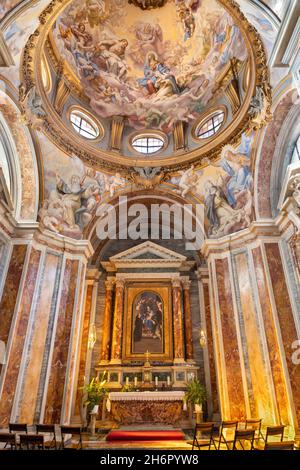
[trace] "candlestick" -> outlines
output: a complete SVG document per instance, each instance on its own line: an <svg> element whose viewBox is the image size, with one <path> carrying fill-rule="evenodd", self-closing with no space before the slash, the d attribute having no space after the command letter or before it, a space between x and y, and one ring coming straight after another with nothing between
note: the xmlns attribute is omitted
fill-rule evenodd
<svg viewBox="0 0 300 470"><path fill-rule="evenodd" d="M137 387L137 377L134 377L134 386Z"/></svg>
<svg viewBox="0 0 300 470"><path fill-rule="evenodd" d="M126 380L126 386L130 385L129 384L129 378L127 375Z"/></svg>

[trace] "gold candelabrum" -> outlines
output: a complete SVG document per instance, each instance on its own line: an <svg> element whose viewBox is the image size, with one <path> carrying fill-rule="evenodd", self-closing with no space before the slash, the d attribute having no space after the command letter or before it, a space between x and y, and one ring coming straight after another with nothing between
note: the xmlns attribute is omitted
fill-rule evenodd
<svg viewBox="0 0 300 470"><path fill-rule="evenodd" d="M152 366L151 368L150 358L150 354L148 350L147 349L146 356L146 360L143 367L143 387L147 388L148 387L152 385L151 374Z"/></svg>

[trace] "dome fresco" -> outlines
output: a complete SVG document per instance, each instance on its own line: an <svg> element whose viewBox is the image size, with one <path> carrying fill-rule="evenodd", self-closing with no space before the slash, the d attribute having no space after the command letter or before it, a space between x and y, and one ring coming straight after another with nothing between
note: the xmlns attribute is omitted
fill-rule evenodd
<svg viewBox="0 0 300 470"><path fill-rule="evenodd" d="M129 127L134 129L155 128L167 133L171 132L176 121L191 122L198 118L204 110L210 107L218 87L218 80L232 59L242 62L248 58L247 49L241 32L229 14L216 0L180 1L169 0L162 8L146 11L129 4L126 0L75 0L62 12L52 28L53 39L59 55L68 63L71 70L80 82L93 110L97 116L103 119L118 115L126 116Z"/></svg>

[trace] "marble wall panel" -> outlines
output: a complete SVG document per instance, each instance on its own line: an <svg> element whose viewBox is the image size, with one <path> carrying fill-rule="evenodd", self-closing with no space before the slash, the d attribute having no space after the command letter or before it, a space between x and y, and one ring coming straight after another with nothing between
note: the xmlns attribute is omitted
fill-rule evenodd
<svg viewBox="0 0 300 470"><path fill-rule="evenodd" d="M285 353L285 357L290 381L297 422L300 426L300 369L299 365L293 363L292 356L294 351L292 347L293 342L298 339L291 303L287 286L278 243L266 243L265 248L274 295L283 345Z"/></svg>
<svg viewBox="0 0 300 470"><path fill-rule="evenodd" d="M2 298L0 304L1 319L0 326L0 339L6 343L8 339L16 305L20 282L23 270L27 249L27 245L15 245L12 252L3 292ZM2 365L0 365L0 373L2 369Z"/></svg>
<svg viewBox="0 0 300 470"><path fill-rule="evenodd" d="M80 400L82 393L80 389L84 384L85 372L87 356L88 348L88 342L91 313L92 302L93 292L94 286L90 284L87 286L85 304L84 309L84 313L82 334L81 347L79 367L77 387L76 405L75 412L78 415L80 411Z"/></svg>
<svg viewBox="0 0 300 470"><path fill-rule="evenodd" d="M288 424L290 421L288 398L280 350L276 330L270 296L267 283L267 279L262 256L261 248L259 247L252 250L256 282L257 282L258 292L267 344L269 358L272 376L277 407L278 420L284 424Z"/></svg>
<svg viewBox="0 0 300 470"><path fill-rule="evenodd" d="M253 290L250 279L248 262L246 253L241 253L235 256L236 275L236 279L238 287L238 303L240 328L242 339L242 345L246 371L251 414L252 419L258 417L263 419L264 424L272 425L276 423L276 416L274 412L273 404L264 355L261 333L259 326L255 302L253 295Z"/></svg>
<svg viewBox="0 0 300 470"><path fill-rule="evenodd" d="M62 283L62 291L58 313L57 325L56 329L53 353L50 370L44 418L44 423L59 423L60 419L64 390L67 363L73 313L77 274L78 274L78 261L73 261L67 258Z"/></svg>
<svg viewBox="0 0 300 470"><path fill-rule="evenodd" d="M203 283L203 290L205 310L206 332L207 345L209 362L210 376L211 390L212 396L213 412L218 414L219 410L219 403L218 396L217 379L215 365L214 353L213 338L213 334L211 316L210 302L209 295L209 288L208 284Z"/></svg>
<svg viewBox="0 0 300 470"><path fill-rule="evenodd" d="M218 259L215 261L220 314L222 332L224 357L226 366L226 374L230 415L230 419L244 419L246 416L246 410L241 367L235 318L232 293L232 286L230 280L229 264L227 259Z"/></svg>
<svg viewBox="0 0 300 470"><path fill-rule="evenodd" d="M7 371L4 380L3 388L0 403L0 426L5 426L9 422L20 368L21 364L23 349L25 341L29 317L31 309L33 296L35 289L38 270L41 254L41 252L34 249L32 249L30 255L29 262L24 285L24 288L15 326L13 339L7 365Z"/></svg>
<svg viewBox="0 0 300 470"><path fill-rule="evenodd" d="M67 367L66 376L64 398L63 407L61 415L61 422L66 423L70 422L71 415L75 410L75 404L77 389L78 373L82 331L82 301L84 293L85 283L86 266L79 262L77 275L76 278L77 281L76 288L73 318Z"/></svg>
<svg viewBox="0 0 300 470"><path fill-rule="evenodd" d="M43 364L43 358L47 335L49 318L51 310L52 300L56 280L56 276L59 262L59 257L49 253L45 259L45 265L43 275L41 280L39 296L37 300L35 315L29 339L29 349L27 354L21 396L19 411L17 419L21 422L33 423L34 417L39 387L39 383Z"/></svg>

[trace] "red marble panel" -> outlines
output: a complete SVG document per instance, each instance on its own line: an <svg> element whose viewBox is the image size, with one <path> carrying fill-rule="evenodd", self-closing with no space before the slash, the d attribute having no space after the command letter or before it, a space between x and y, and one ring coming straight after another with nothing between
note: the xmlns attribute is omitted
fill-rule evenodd
<svg viewBox="0 0 300 470"><path fill-rule="evenodd" d="M293 364L292 357L294 351L292 347L293 342L298 339L297 332L294 319L286 281L279 248L278 243L266 243L265 246L266 252L276 305L281 332L282 339L285 353L287 366L289 374L292 392L298 425L300 425L300 368L298 364Z"/></svg>
<svg viewBox="0 0 300 470"><path fill-rule="evenodd" d="M215 263L218 288L218 292L220 311L225 362L230 415L231 419L244 419L246 415L245 401L244 394L241 368L235 319L234 315L233 302L230 279L229 267L227 259L217 259Z"/></svg>
<svg viewBox="0 0 300 470"><path fill-rule="evenodd" d="M78 269L79 261L67 259L64 273L62 290L59 309L52 361L50 371L44 419L44 423L58 423L60 422L65 383L66 371L67 367L69 347L71 332L77 279L78 275Z"/></svg>
<svg viewBox="0 0 300 470"><path fill-rule="evenodd" d="M272 308L267 285L267 282L262 255L260 246L252 250L256 278L264 326L268 349L270 363L274 387L278 413L279 415L279 421L285 424L289 423L288 397L285 382L279 346L277 338Z"/></svg>
<svg viewBox="0 0 300 470"><path fill-rule="evenodd" d="M203 284L204 299L205 309L206 331L207 345L209 360L210 376L212 395L213 409L214 413L220 412L219 411L218 391L217 384L217 379L215 367L214 351L213 340L212 328L211 317L210 300L209 293L209 288L208 284Z"/></svg>
<svg viewBox="0 0 300 470"><path fill-rule="evenodd" d="M181 294L181 287L173 287L173 313L174 335L174 360L184 360L184 346L183 329L182 314L181 299L182 301Z"/></svg>
<svg viewBox="0 0 300 470"><path fill-rule="evenodd" d="M79 402L81 394L79 388L83 386L84 382L85 371L86 363L88 348L88 341L90 322L93 289L93 285L88 285L87 288L85 305L84 314L82 334L81 341L81 349L79 366L78 379L78 385L76 401L76 409L77 415L79 412L79 407L80 403Z"/></svg>
<svg viewBox="0 0 300 470"><path fill-rule="evenodd" d="M9 421L19 372L28 323L35 287L41 252L32 249L30 256L28 268L25 281L24 288L16 322L13 340L7 366L7 370L3 386L3 389L0 402L0 426L5 426Z"/></svg>
<svg viewBox="0 0 300 470"><path fill-rule="evenodd" d="M27 249L27 245L14 245L8 270L3 292L3 294L0 305L1 318L0 327L0 339L6 343L8 339L12 321L16 304L19 287L20 282Z"/></svg>

